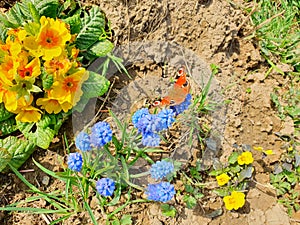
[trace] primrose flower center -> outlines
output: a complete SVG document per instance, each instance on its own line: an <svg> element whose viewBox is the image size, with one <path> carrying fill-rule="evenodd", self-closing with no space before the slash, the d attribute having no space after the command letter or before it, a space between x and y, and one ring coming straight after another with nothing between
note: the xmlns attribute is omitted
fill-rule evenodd
<svg viewBox="0 0 300 225"><path fill-rule="evenodd" d="M69 91L74 93L77 90L78 82L71 78L66 78L64 81L63 88L65 91Z"/></svg>
<svg viewBox="0 0 300 225"><path fill-rule="evenodd" d="M28 68L28 69L21 70L19 71L19 75L23 78L27 76L27 77L30 76L31 76L32 72L32 68Z"/></svg>
<svg viewBox="0 0 300 225"><path fill-rule="evenodd" d="M40 44L45 47L47 48L51 48L59 45L59 37L56 31L52 30L48 29L50 30L47 30L43 33L41 35L41 39Z"/></svg>

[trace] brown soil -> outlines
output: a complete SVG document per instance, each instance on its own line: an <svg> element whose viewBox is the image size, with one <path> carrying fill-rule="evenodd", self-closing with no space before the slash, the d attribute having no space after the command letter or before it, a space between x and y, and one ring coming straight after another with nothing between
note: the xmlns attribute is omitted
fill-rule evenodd
<svg viewBox="0 0 300 225"><path fill-rule="evenodd" d="M225 224L238 225L243 224L296 225L300 217L299 213L290 218L283 206L277 203L275 192L269 185L269 174L272 169L272 163L278 160L282 152L281 147L284 143L273 132L279 132L290 135L293 131L293 124L288 120L284 122L277 117L276 110L271 107L270 94L275 86L281 86L287 82L281 75L272 72L267 78L263 77L268 68L266 62L260 57L259 50L254 40L248 40L244 38L244 33L251 31L248 19L243 12L241 5L243 1L239 1L197 0L167 0L155 1L137 0L127 1L117 0L91 1L87 0L83 3L100 5L111 23L114 34L114 42L118 47L136 41L141 43L161 41L165 42L176 43L186 49L190 49L208 65L213 63L220 66L221 71L215 77L224 93L224 99L232 101L228 104L225 122L226 126L223 136L221 161L225 160L233 150L233 144L247 144L253 146L262 146L266 149L273 149L275 154L262 160L260 154L255 155L255 176L248 194L246 205L240 210L236 212L225 211L221 216L211 219L204 213L205 209L217 209L222 207L222 201L218 198L213 197L201 203L193 210L181 207L174 202L179 214L175 219L162 216L159 204L155 203L134 205L126 208L122 213L132 215L135 224L150 224L154 225L167 224L193 224L210 225ZM15 202L30 196L25 185L12 174L0 174L1 179L0 204L5 205ZM48 151L37 150L32 157L46 167L55 171L59 170L65 154L62 145L62 137L58 136L57 143L53 143ZM49 191L62 188L62 184L54 180L46 181L47 177L33 163L31 159L20 170L34 169L34 172L23 172L24 176L31 182L42 190ZM46 215L32 215L17 213L11 214L0 212L0 224L46 224ZM136 76L144 77L154 73L161 74L160 68L143 62L130 67ZM81 220L85 215L77 215L63 224L88 224ZM46 207L45 202L41 201L35 203L35 207ZM251 93L246 92L247 88L251 88ZM68 127L62 128L68 132Z"/></svg>

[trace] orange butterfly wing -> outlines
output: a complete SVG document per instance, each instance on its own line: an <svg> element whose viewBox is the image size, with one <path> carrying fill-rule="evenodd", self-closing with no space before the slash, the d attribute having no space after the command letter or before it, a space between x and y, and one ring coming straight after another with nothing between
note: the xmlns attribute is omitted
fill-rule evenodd
<svg viewBox="0 0 300 225"><path fill-rule="evenodd" d="M190 85L188 81L187 82L186 74L184 68L181 68L178 72L177 78L178 76L178 78L173 88L169 90L168 95L164 97L159 101L155 101L153 105L156 106L164 106L169 105L171 106L181 104L185 99L190 90Z"/></svg>

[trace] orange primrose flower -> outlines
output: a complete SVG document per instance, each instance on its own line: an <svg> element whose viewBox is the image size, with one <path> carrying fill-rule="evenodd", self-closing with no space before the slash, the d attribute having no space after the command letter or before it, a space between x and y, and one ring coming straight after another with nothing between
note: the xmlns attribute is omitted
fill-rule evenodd
<svg viewBox="0 0 300 225"><path fill-rule="evenodd" d="M40 67L40 62L38 58L34 58L32 61L23 67L18 69L19 76L25 79L33 77L37 77L39 76L41 72Z"/></svg>
<svg viewBox="0 0 300 225"><path fill-rule="evenodd" d="M40 47L43 53L43 59L45 60L49 60L62 54L63 51L67 41L70 41L71 37L70 31L67 28L66 24L63 22L59 20L55 20L52 18L47 18L43 15L40 20L41 26L40 32L37 37L36 41Z"/></svg>
<svg viewBox="0 0 300 225"><path fill-rule="evenodd" d="M57 78L60 76L64 75L69 71L72 66L72 64L68 58L64 58L60 59L58 58L54 58L54 59L46 61L45 62L44 64L45 70L48 74L52 74Z"/></svg>
<svg viewBox="0 0 300 225"><path fill-rule="evenodd" d="M74 106L80 99L80 98L83 93L81 89L81 86L84 81L88 79L88 71L85 70L85 68L79 68L78 71L73 74L66 76L62 77L53 83L53 88L51 91L51 96L55 99L56 99L61 103L65 102L66 101L70 103Z"/></svg>

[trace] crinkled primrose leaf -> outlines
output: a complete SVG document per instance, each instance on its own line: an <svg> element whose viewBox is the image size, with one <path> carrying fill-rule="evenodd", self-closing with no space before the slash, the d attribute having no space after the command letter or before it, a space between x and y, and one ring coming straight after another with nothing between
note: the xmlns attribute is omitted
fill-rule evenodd
<svg viewBox="0 0 300 225"><path fill-rule="evenodd" d="M100 41L91 46L91 48L89 49L92 53L94 55L98 57L103 57L105 56L113 50L114 46L109 40L105 39L106 40Z"/></svg>
<svg viewBox="0 0 300 225"><path fill-rule="evenodd" d="M26 161L33 152L36 146L32 142L28 141L25 139L20 139L14 136L10 136L4 139L0 139L0 148L3 148L7 150L7 152L0 156L0 162L3 162L2 161L7 164L6 161L10 157L12 158L9 162L13 167L18 168Z"/></svg>
<svg viewBox="0 0 300 225"><path fill-rule="evenodd" d="M45 114L39 122L35 123L27 123L17 122L17 126L18 128L24 135L28 140L36 145L41 148L46 149L48 148L52 140L57 133L59 129L63 122L63 118L62 116L54 115L49 115Z"/></svg>
<svg viewBox="0 0 300 225"><path fill-rule="evenodd" d="M13 116L14 114L6 110L5 107L3 103L0 103L0 122L3 121L4 121Z"/></svg>
<svg viewBox="0 0 300 225"><path fill-rule="evenodd" d="M3 136L7 135L17 130L16 121L15 123L15 119L16 118L13 117L9 118L5 120L0 122L0 137Z"/></svg>
<svg viewBox="0 0 300 225"><path fill-rule="evenodd" d="M77 47L82 50L87 49L90 47L99 40L99 38L105 31L104 32L105 22L105 15L100 11L99 7L95 6L92 6L88 13L84 11L84 16L81 20L81 28L79 33L78 34L75 42Z"/></svg>
<svg viewBox="0 0 300 225"><path fill-rule="evenodd" d="M94 98L100 96L101 96L106 93L109 87L110 83L105 77L97 73L90 71L89 72L89 78L82 85L82 91L83 93L80 100L77 104L73 109L79 112L82 112L85 106L90 98Z"/></svg>

